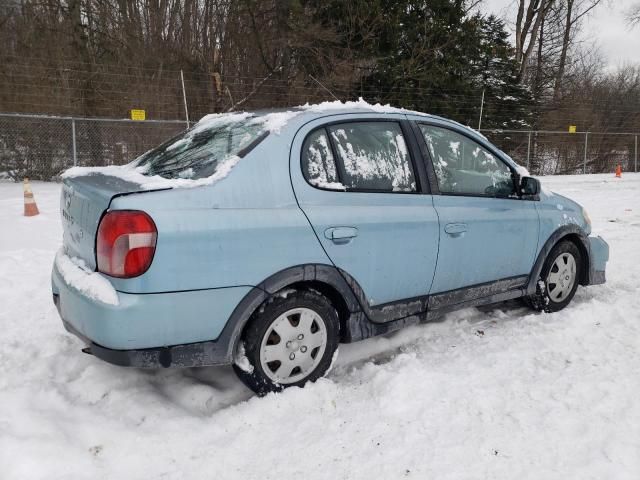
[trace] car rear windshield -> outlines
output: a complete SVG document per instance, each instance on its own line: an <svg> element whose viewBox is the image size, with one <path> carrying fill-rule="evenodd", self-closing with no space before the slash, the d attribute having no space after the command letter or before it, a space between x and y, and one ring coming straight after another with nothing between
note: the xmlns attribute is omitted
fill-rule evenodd
<svg viewBox="0 0 640 480"><path fill-rule="evenodd" d="M210 119L204 119L191 129L186 131L143 155L134 161L134 166L144 174L150 176L157 175L170 179L194 179L207 178L214 174L219 167L234 157L242 157L246 154L266 137L268 133L262 122L255 122L256 118L244 114L217 115Z"/></svg>

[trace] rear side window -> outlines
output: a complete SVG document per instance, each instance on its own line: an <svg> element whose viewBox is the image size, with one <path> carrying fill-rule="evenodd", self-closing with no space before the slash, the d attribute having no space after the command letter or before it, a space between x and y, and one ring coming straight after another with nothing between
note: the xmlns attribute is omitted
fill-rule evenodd
<svg viewBox="0 0 640 480"><path fill-rule="evenodd" d="M331 140L334 144L343 184L349 189L406 192L416 191L416 186L414 174L407 146L399 124L395 122L356 122L337 125L332 125L328 127Z"/></svg>
<svg viewBox="0 0 640 480"><path fill-rule="evenodd" d="M352 191L411 192L416 192L416 184L411 160L400 125L395 122L352 122L343 124L331 125L312 132L305 141L302 152L302 168L305 177L310 184L321 188Z"/></svg>
<svg viewBox="0 0 640 480"><path fill-rule="evenodd" d="M308 182L317 187L326 189L345 190L344 186L339 181L335 161L327 135L324 129L320 129L313 132L306 138L302 152L302 161L303 173Z"/></svg>
<svg viewBox="0 0 640 480"><path fill-rule="evenodd" d="M498 158L470 138L449 129L429 125L419 124L431 157L441 193L504 197L515 193L512 173L509 167Z"/></svg>

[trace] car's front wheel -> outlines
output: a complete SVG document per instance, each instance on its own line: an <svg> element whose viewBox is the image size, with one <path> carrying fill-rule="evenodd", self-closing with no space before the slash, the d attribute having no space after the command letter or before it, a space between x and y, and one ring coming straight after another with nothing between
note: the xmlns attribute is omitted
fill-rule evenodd
<svg viewBox="0 0 640 480"><path fill-rule="evenodd" d="M579 276L582 266L582 257L579 250L573 242L566 240L559 243L552 249L544 263L538 283L536 294L527 298L528 303L533 309L549 312L559 311L567 306L573 298L579 283Z"/></svg>
<svg viewBox="0 0 640 480"><path fill-rule="evenodd" d="M275 296L255 314L245 329L234 367L235 372L246 385L260 395L292 386L302 386L308 382L312 382L323 376L330 367L339 339L339 321L337 312L326 297L313 291L293 291L284 296Z"/></svg>

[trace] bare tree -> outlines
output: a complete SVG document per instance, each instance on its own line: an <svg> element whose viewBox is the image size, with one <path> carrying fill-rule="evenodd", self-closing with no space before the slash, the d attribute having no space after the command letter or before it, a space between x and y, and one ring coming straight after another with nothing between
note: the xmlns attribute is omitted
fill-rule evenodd
<svg viewBox="0 0 640 480"><path fill-rule="evenodd" d="M557 101L560 95L561 88L567 60L567 55L572 39L575 34L580 21L596 7L602 0L566 0L566 4L563 5L565 21L564 26L564 31L558 67L555 78L554 89L554 100Z"/></svg>
<svg viewBox="0 0 640 480"><path fill-rule="evenodd" d="M540 28L546 16L555 2L555 0L518 0L518 8L516 22L516 60L519 65L519 77L522 82L526 75L531 55L536 45Z"/></svg>
<svg viewBox="0 0 640 480"><path fill-rule="evenodd" d="M628 19L629 23L633 25L637 25L640 21L640 2L636 2L628 11Z"/></svg>
<svg viewBox="0 0 640 480"><path fill-rule="evenodd" d="M522 80L531 86L535 98L541 100L547 96L547 92L553 87L558 65L558 61L562 46L562 40L564 32L562 7L559 6L560 2L556 2L541 22L540 29L537 41L537 46L529 61L530 66L528 75Z"/></svg>

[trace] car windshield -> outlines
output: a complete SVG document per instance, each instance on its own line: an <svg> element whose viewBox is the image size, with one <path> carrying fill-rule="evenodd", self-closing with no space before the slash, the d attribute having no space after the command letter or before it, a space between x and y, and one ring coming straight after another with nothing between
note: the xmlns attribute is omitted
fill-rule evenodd
<svg viewBox="0 0 640 480"><path fill-rule="evenodd" d="M170 179L198 179L208 177L216 173L217 169L234 157L242 157L246 154L267 136L268 132L263 124L247 114L216 115L209 119L204 119L195 126L143 155L134 161L133 165L146 175L150 176L157 175Z"/></svg>

